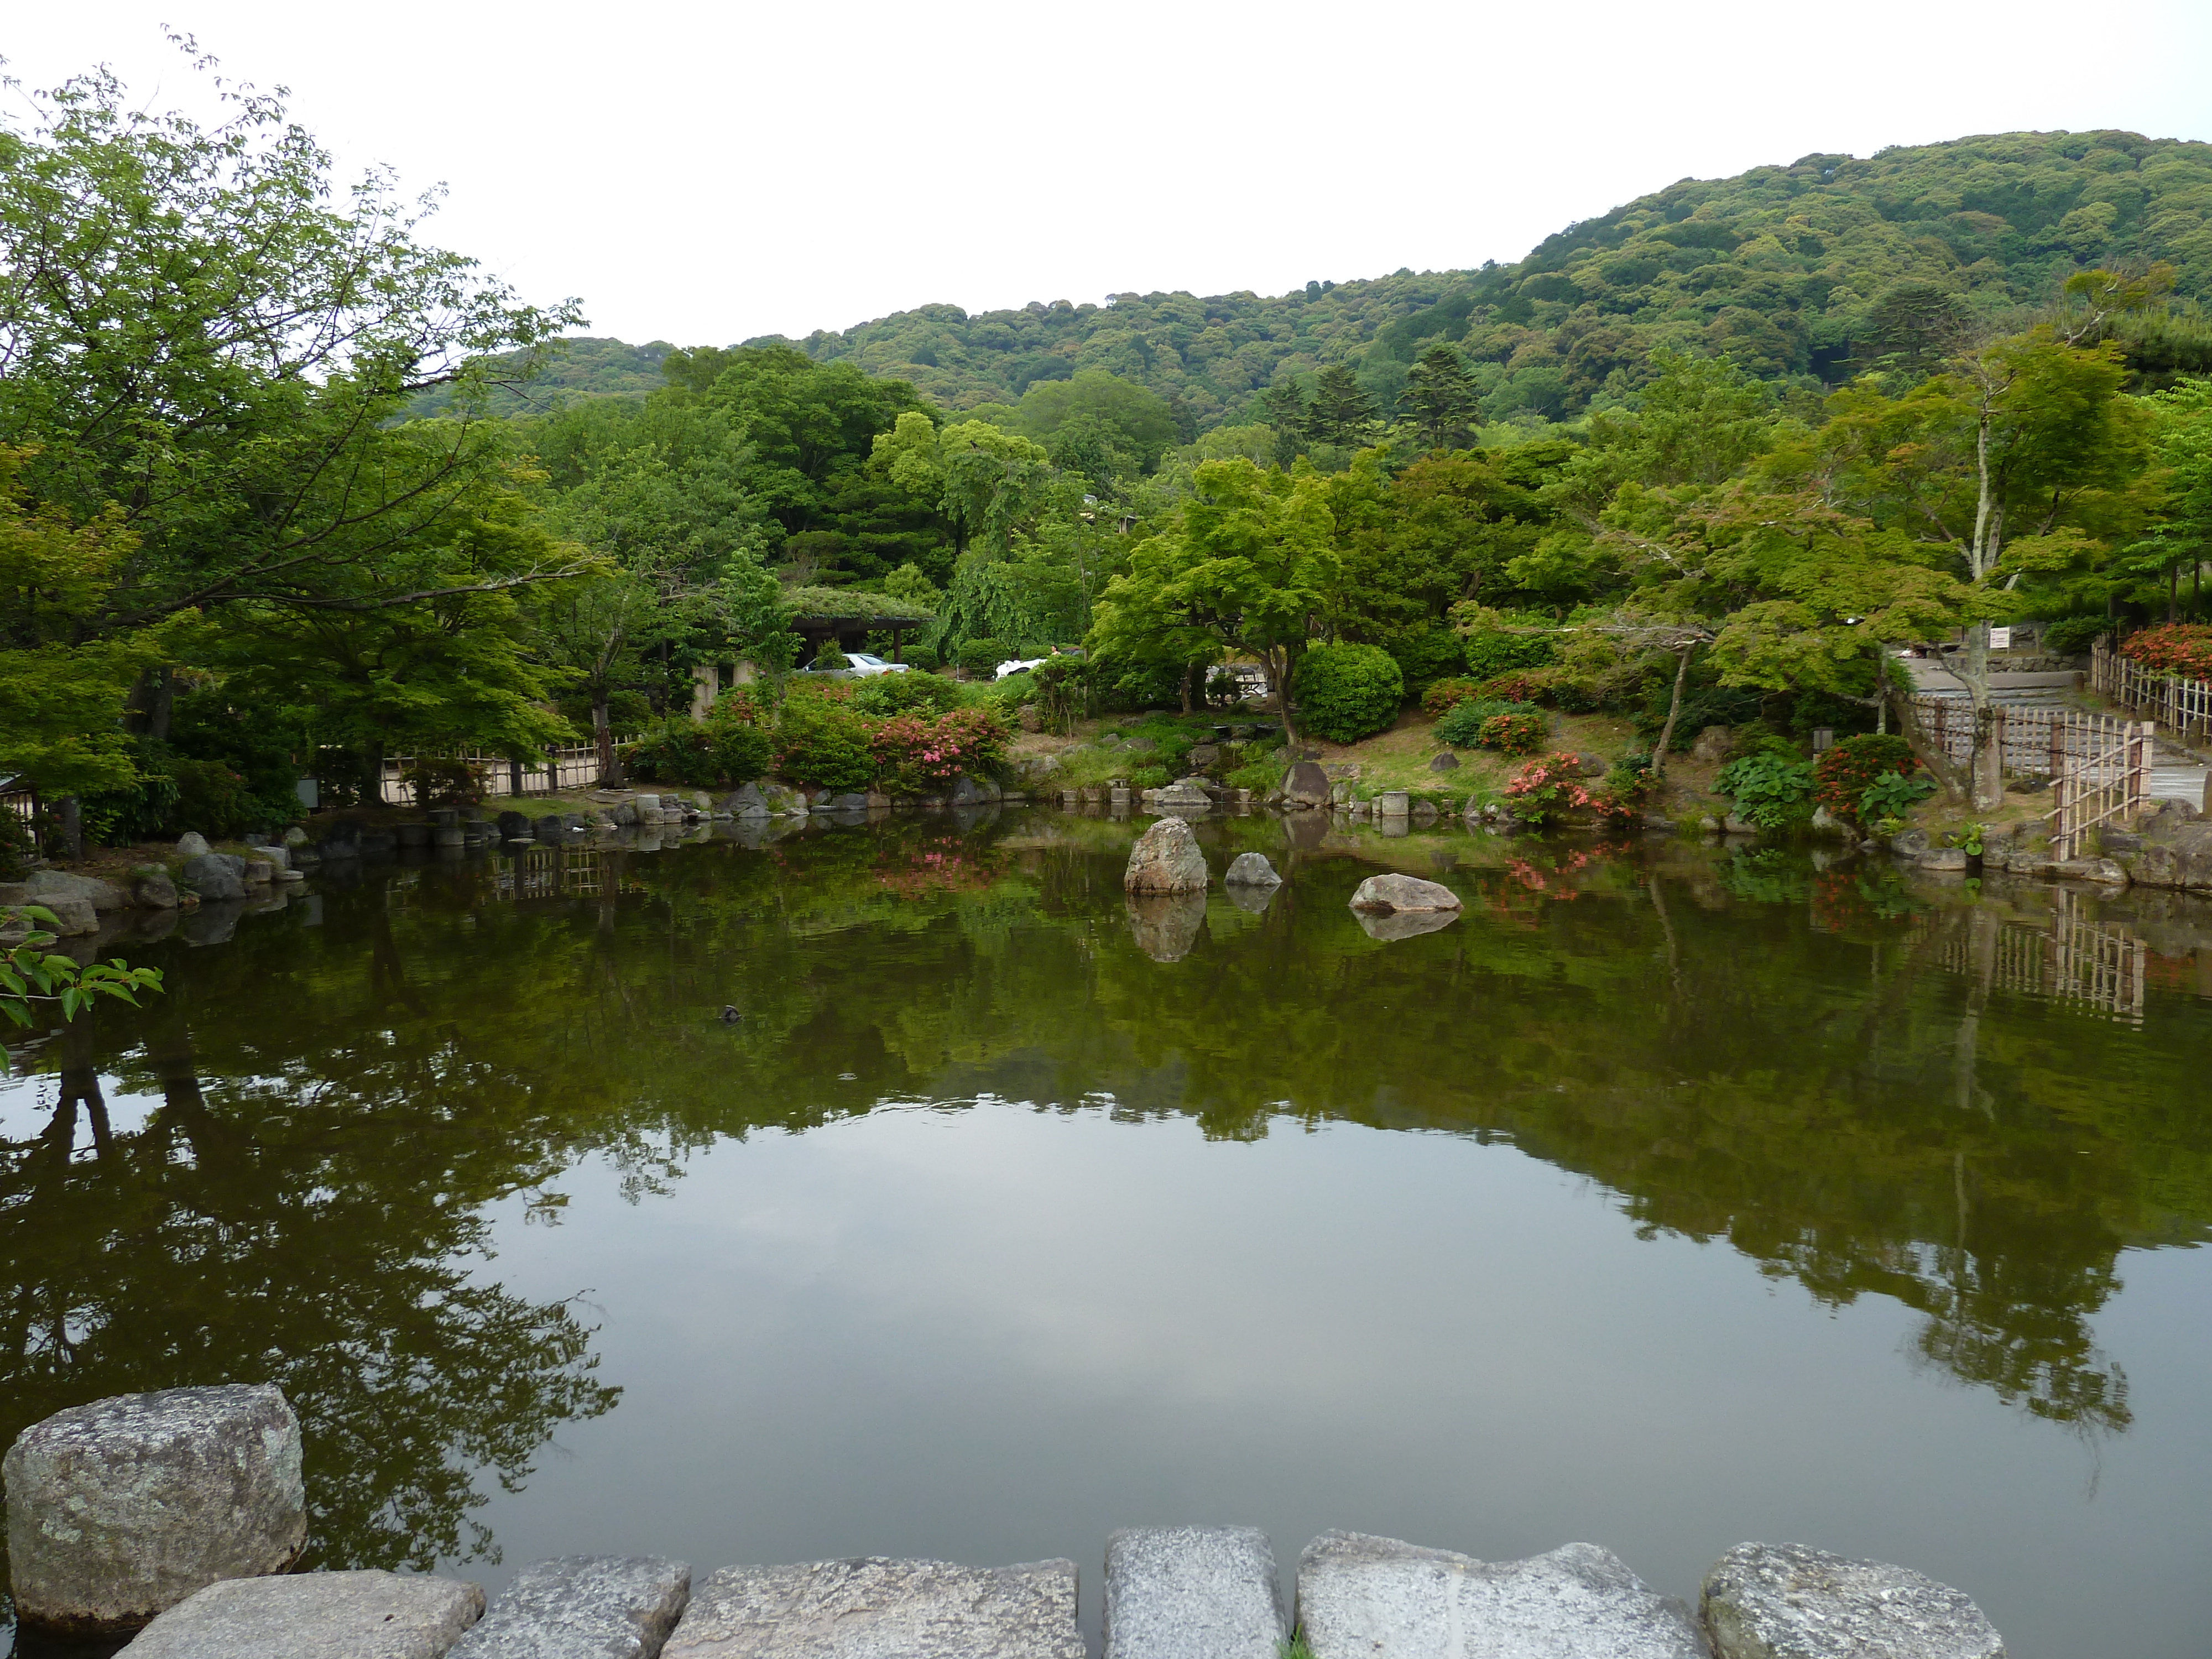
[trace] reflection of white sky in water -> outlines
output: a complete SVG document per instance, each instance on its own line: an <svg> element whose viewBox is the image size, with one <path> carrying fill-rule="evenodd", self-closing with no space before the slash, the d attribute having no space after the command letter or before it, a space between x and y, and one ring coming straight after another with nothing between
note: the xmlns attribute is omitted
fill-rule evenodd
<svg viewBox="0 0 2212 1659"><path fill-rule="evenodd" d="M1706 1564L1743 1538L1786 1539L1903 1561L1975 1593L2024 1659L2095 1652L2110 1659L2193 1650L2211 1603L2193 1523L2212 1481L2211 1369L2201 1253L2132 1254L2097 1334L2130 1372L2137 1430L2091 1445L1909 1358L1918 1316L1878 1295L1832 1311L1725 1245L1638 1237L1608 1190L1516 1152L1455 1137L1280 1122L1257 1145L1206 1143L1188 1121L1135 1124L995 1104L966 1111L890 1110L793 1135L768 1130L692 1158L668 1194L626 1205L604 1163L569 1171L559 1225L525 1224L526 1195L495 1207L497 1259L483 1271L532 1299L583 1294L606 1380L626 1392L608 1418L562 1428L521 1494L495 1494L485 1513L510 1565L576 1550L665 1550L700 1566L880 1553L1000 1562L1066 1553L1079 1563L1092 1624L1104 1537L1113 1526L1176 1520L1251 1522L1271 1530L1285 1573L1313 1533L1347 1526L1504 1559L1581 1538L1611 1545L1660 1589L1690 1597Z"/></svg>
<svg viewBox="0 0 2212 1659"><path fill-rule="evenodd" d="M60 1079L52 1070L25 1075L27 1066L40 1062L35 1049L17 1057L16 1070L0 1075L0 1140L32 1140L46 1131L60 1094ZM112 1075L103 1073L99 1079L112 1131L119 1134L139 1132L164 1103L160 1091L142 1093L125 1091ZM89 1145L88 1127L81 1120L77 1137L80 1145Z"/></svg>

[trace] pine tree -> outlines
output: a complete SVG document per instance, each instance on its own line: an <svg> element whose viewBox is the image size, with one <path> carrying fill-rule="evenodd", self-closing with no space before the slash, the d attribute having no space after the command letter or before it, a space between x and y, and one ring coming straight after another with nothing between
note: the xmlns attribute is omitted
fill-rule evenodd
<svg viewBox="0 0 2212 1659"><path fill-rule="evenodd" d="M1480 396L1456 349L1441 342L1426 349L1409 371L1402 401L1423 439L1431 449L1462 447L1480 420Z"/></svg>
<svg viewBox="0 0 2212 1659"><path fill-rule="evenodd" d="M1379 416L1373 399L1358 383L1350 368L1339 363L1323 369L1316 378L1313 404L1307 418L1307 434L1313 442L1349 446L1358 444L1370 435Z"/></svg>

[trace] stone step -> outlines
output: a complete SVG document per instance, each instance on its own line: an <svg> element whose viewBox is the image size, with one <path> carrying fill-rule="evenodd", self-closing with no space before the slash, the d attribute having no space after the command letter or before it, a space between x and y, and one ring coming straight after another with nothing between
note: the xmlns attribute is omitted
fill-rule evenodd
<svg viewBox="0 0 2212 1659"><path fill-rule="evenodd" d="M526 1568L451 1650L450 1659L657 1659L689 1602L691 1576L690 1564L654 1557L581 1556L548 1559Z"/></svg>
<svg viewBox="0 0 2212 1659"><path fill-rule="evenodd" d="M1685 1605L1650 1590L1611 1551L1577 1542L1520 1561L1493 1563L1365 1534L1331 1531L1314 1540L1300 1558L1297 1620L1315 1659L1706 1659L1707 1644Z"/></svg>
<svg viewBox="0 0 2212 1659"><path fill-rule="evenodd" d="M663 1651L664 1659L1085 1659L1085 1646L1076 1623L1077 1569L1072 1561L1060 1559L982 1570L935 1561L870 1558L775 1566L724 1568L699 1587Z"/></svg>
<svg viewBox="0 0 2212 1659"><path fill-rule="evenodd" d="M1273 1549L1264 1533L1250 1528L1179 1526L1121 1529L1109 1535L1105 1565L1104 1659L1276 1659L1286 1637Z"/></svg>
<svg viewBox="0 0 2212 1659"><path fill-rule="evenodd" d="M441 1659L483 1612L483 1593L474 1583L366 1570L234 1579L210 1585L149 1623L123 1651L130 1659Z"/></svg>

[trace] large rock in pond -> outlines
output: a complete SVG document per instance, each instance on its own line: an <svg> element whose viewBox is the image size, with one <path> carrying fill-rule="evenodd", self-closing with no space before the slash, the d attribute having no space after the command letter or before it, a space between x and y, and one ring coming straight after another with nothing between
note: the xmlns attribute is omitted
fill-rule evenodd
<svg viewBox="0 0 2212 1659"><path fill-rule="evenodd" d="M1289 1633L1285 1627L1273 1550L1265 1533L1249 1528L1181 1526L1118 1529L1108 1537L1103 1623L1104 1659L1276 1659Z"/></svg>
<svg viewBox="0 0 2212 1659"><path fill-rule="evenodd" d="M150 1623L127 1650L132 1659L441 1659L483 1613L485 1598L477 1584L451 1579L372 1571L346 1571L226 1581L202 1590Z"/></svg>
<svg viewBox="0 0 2212 1659"><path fill-rule="evenodd" d="M1233 886L1244 885L1272 888L1280 884L1282 878L1264 854L1255 852L1241 853L1231 864L1224 876L1224 884Z"/></svg>
<svg viewBox="0 0 2212 1659"><path fill-rule="evenodd" d="M165 868L158 865L142 866L134 871L132 896L135 903L141 908L174 910L179 904L179 894L173 881Z"/></svg>
<svg viewBox="0 0 2212 1659"><path fill-rule="evenodd" d="M28 902L50 904L57 899L79 899L88 902L96 912L111 912L131 908L131 900L123 890L102 879L41 868L30 872L22 884Z"/></svg>
<svg viewBox="0 0 2212 1659"><path fill-rule="evenodd" d="M1301 760L1291 767L1282 787L1282 797L1285 805L1296 809L1316 809L1327 807L1331 802L1332 781L1318 761Z"/></svg>
<svg viewBox="0 0 2212 1659"><path fill-rule="evenodd" d="M181 871L184 882L204 901L217 902L245 897L244 860L234 855L210 853L186 860Z"/></svg>
<svg viewBox="0 0 2212 1659"><path fill-rule="evenodd" d="M1369 878L1359 885L1349 903L1357 910L1382 913L1458 911L1462 904L1458 896L1444 885L1399 872L1392 872Z"/></svg>
<svg viewBox="0 0 2212 1659"><path fill-rule="evenodd" d="M274 1386L231 1385L118 1396L63 1411L22 1431L0 1465L7 1497L9 1546L16 1614L27 1624L87 1637L127 1633L216 1582L285 1571L303 1549L307 1534L300 1425L281 1391Z"/></svg>
<svg viewBox="0 0 2212 1659"><path fill-rule="evenodd" d="M725 1568L700 1586L663 1652L663 1659L1085 1659L1085 1646L1076 1622L1077 1568L1065 1559L989 1570L933 1561L865 1559L787 1565Z"/></svg>
<svg viewBox="0 0 2212 1659"><path fill-rule="evenodd" d="M2005 1645L1976 1604L1966 1595L1903 1567L1846 1558L1800 1546L1746 1543L1729 1551L1708 1571L1702 1592L1702 1613L1719 1659L2004 1659Z"/></svg>
<svg viewBox="0 0 2212 1659"><path fill-rule="evenodd" d="M1210 880L1204 856L1188 824L1177 817L1165 816L1149 826L1133 848L1125 872L1125 890L1133 894L1156 894L1203 890Z"/></svg>
<svg viewBox="0 0 2212 1659"><path fill-rule="evenodd" d="M1524 1560L1496 1564L1373 1536L1332 1531L1315 1540L1300 1558L1297 1616L1315 1659L1707 1659L1705 1641L1681 1604L1650 1590L1611 1551L1577 1542Z"/></svg>
<svg viewBox="0 0 2212 1659"><path fill-rule="evenodd" d="M689 1603L692 1570L688 1564L661 1557L564 1557L527 1566L451 1650L447 1659L655 1659Z"/></svg>
<svg viewBox="0 0 2212 1659"><path fill-rule="evenodd" d="M89 901L81 898L49 896L26 900L25 903L39 905L52 915L52 921L34 921L17 915L10 929L11 934L19 929L26 934L33 928L59 938L79 937L96 933L100 927L99 915Z"/></svg>

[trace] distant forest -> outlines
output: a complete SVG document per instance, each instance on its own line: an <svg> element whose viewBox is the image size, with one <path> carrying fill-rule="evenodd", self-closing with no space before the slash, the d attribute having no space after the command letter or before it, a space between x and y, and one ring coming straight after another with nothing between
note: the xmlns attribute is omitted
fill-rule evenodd
<svg viewBox="0 0 2212 1659"><path fill-rule="evenodd" d="M2123 337L2139 389L2212 369L2212 331L2201 310L2212 281L2212 145L2108 132L1999 135L1885 150L1868 160L1816 155L1720 180L1685 180L1559 233L1515 264L1328 283L1282 295L1119 294L1103 306L1055 301L975 314L936 303L795 343L817 362L848 362L871 376L908 381L925 398L955 412L1018 399L1031 385L1096 368L1139 383L1168 398L1188 438L1217 426L1269 418L1260 394L1283 384L1305 393L1322 368L1343 363L1385 414L1398 407L1409 369L1427 345L1449 341L1469 365L1490 422L1562 421L1632 396L1652 378L1655 349L1725 354L1758 378L1831 387L1878 361L1914 357L1960 322L2047 303L2077 268L2173 263L2181 273L2171 305L2127 319ZM669 347L579 338L520 395L501 392L495 412L653 390Z"/></svg>

